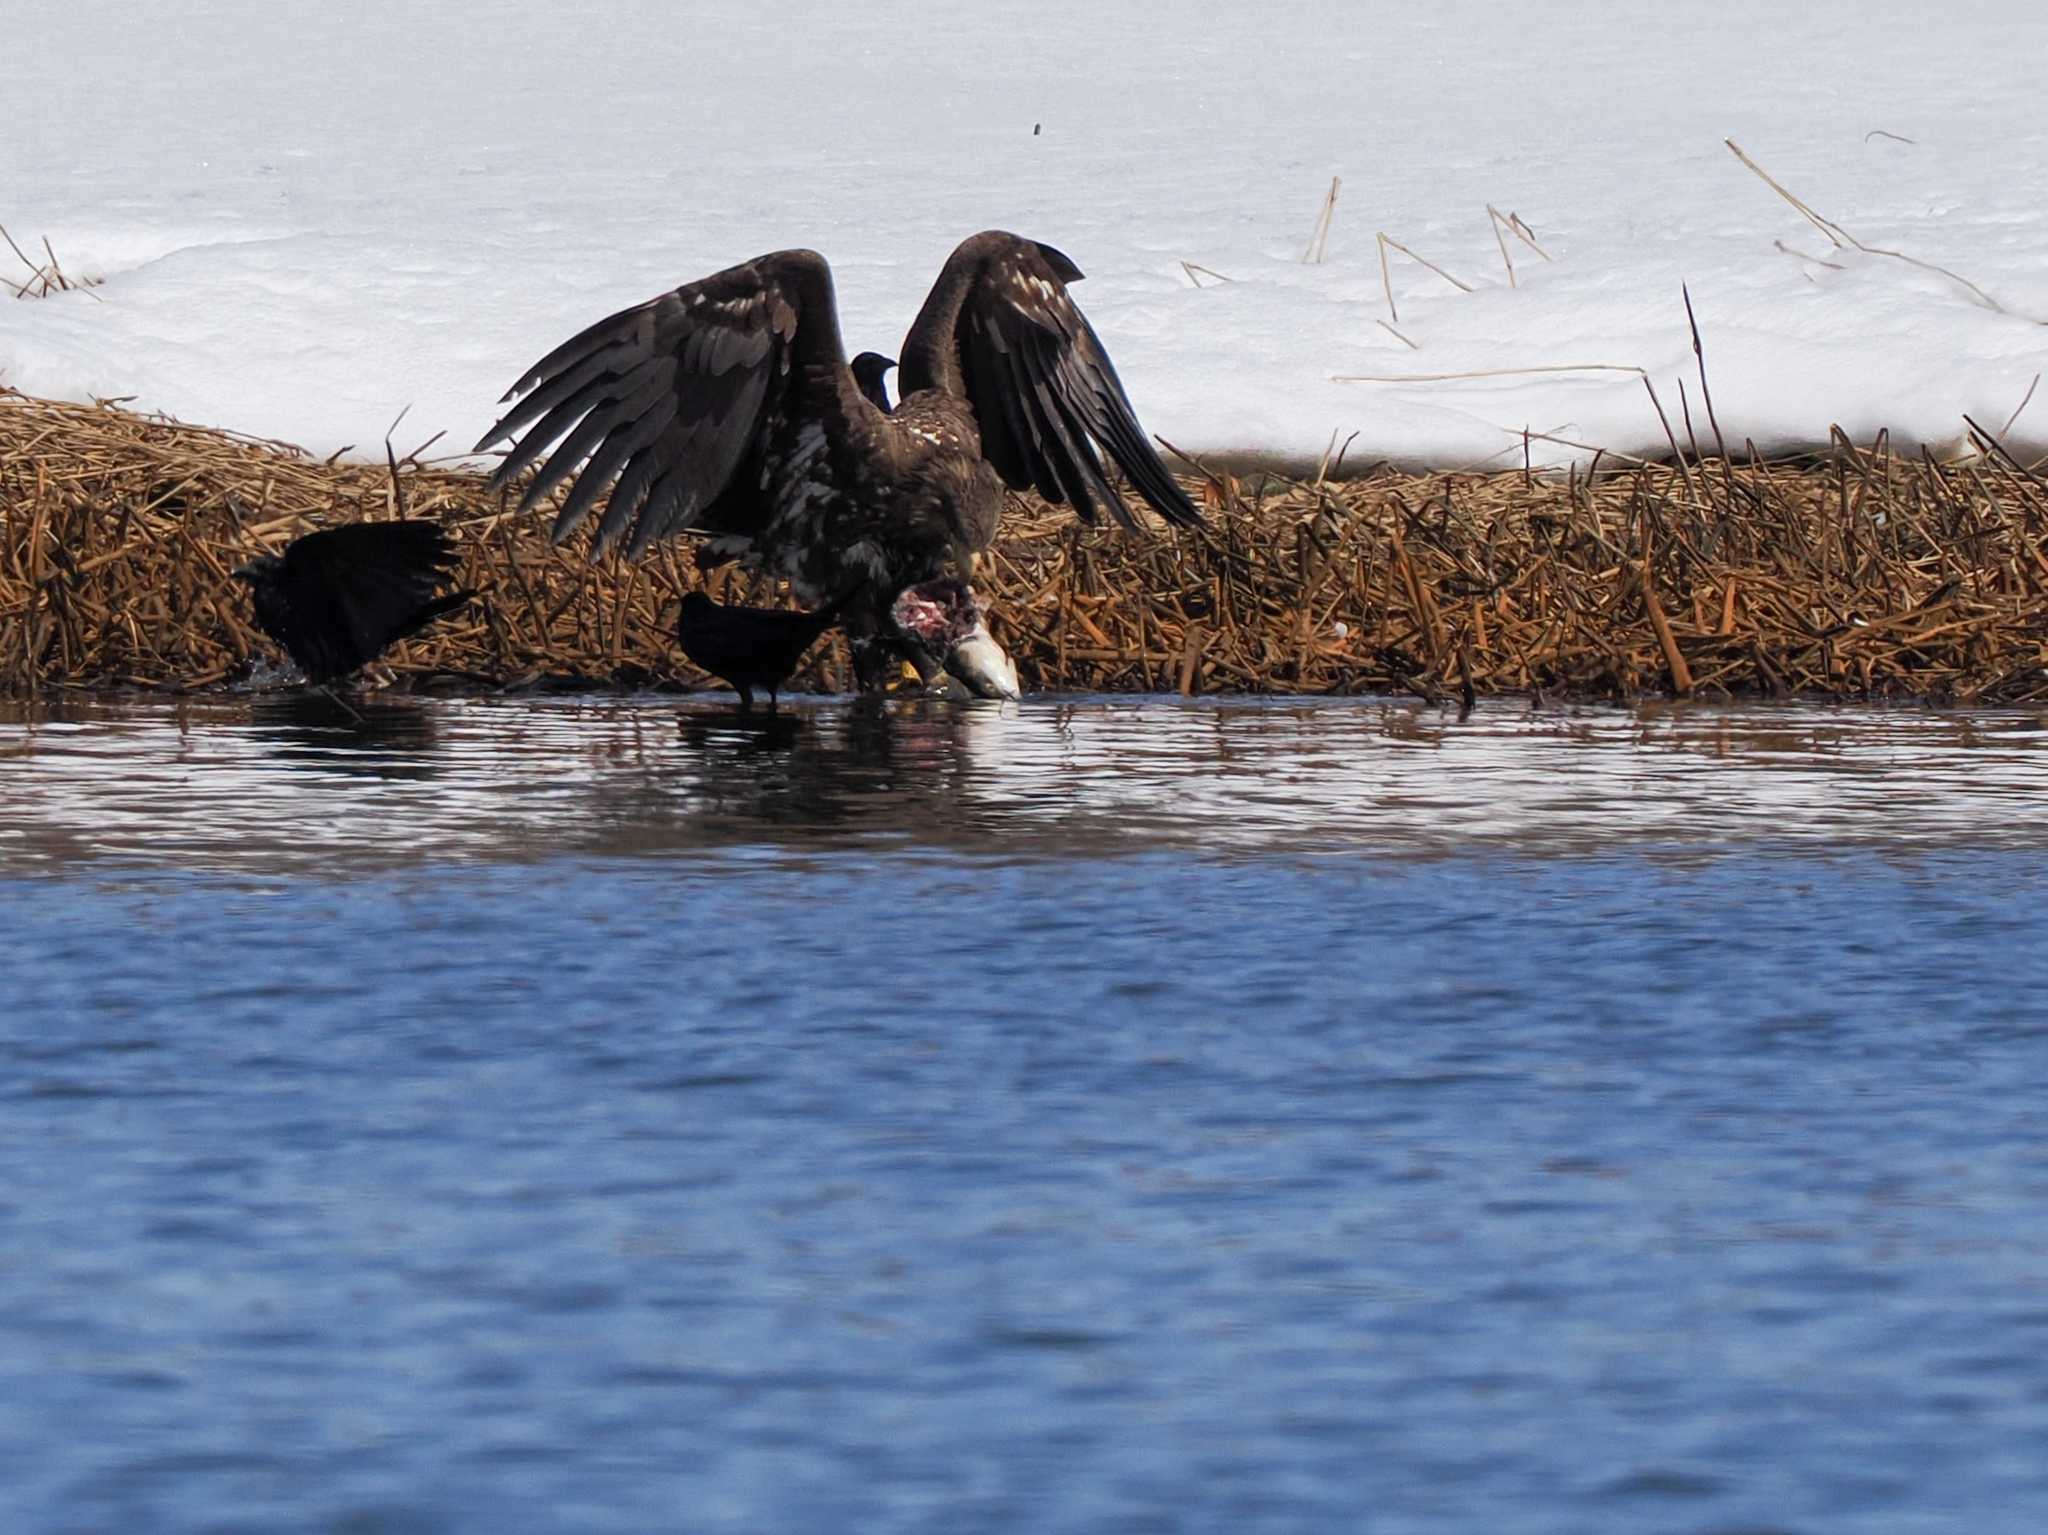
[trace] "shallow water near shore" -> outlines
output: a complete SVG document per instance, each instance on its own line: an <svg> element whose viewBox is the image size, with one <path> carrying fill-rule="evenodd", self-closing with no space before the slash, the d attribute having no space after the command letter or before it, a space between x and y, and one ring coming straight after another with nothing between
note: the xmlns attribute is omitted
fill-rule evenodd
<svg viewBox="0 0 2048 1535"><path fill-rule="evenodd" d="M279 1530L2020 1531L2048 1508L2048 919L2048 717L1787 707L1548 710L1489 703L1467 720L1413 703L1087 699L968 706L801 701L771 718L711 697L312 700L279 696L0 707L0 1474L11 1530Z"/></svg>

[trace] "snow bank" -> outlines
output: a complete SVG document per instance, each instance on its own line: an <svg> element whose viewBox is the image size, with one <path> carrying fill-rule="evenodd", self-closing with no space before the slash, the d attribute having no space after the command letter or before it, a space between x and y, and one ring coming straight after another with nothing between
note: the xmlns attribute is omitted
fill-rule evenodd
<svg viewBox="0 0 2048 1535"><path fill-rule="evenodd" d="M1691 285L1723 429L1777 447L1889 426L1906 441L1954 442L1966 413L2001 426L2048 363L2048 117L2039 108L2048 8L2018 2L1956 7L1933 29L1920 5L1811 4L1432 6L987 4L957 15L925 5L369 4L304 11L245 0L167 6L114 0L38 13L1 54L0 221L26 245L48 236L69 273L104 276L94 291L0 305L0 382L51 397L134 396L140 406L308 445L374 452L402 408L401 448L439 431L465 446L490 422L498 395L535 355L607 311L769 248L812 244L834 260L850 347L893 349L944 254L965 233L1001 225L1062 246L1091 276L1080 293L1151 429L1195 453L1265 453L1310 462L1354 432L1348 462L1518 463L1523 428L1625 452L1663 451L1663 434L1638 376L1618 371L1344 384L1332 376L1437 374L1592 363L1647 371L1677 423L1677 384L1692 368L1680 283ZM1891 257L1839 250L1723 147L1724 135L1859 240L1954 270L1983 291ZM1397 255L1390 269L1403 341L1390 331L1375 232L1383 230L1471 287L1465 292ZM1486 205L1521 215L1552 260L1516 242L1509 283ZM1322 263L1301 261L1332 175L1343 179ZM2018 444L2048 452L2048 387L2012 425ZM1542 462L1574 452L1539 440Z"/></svg>

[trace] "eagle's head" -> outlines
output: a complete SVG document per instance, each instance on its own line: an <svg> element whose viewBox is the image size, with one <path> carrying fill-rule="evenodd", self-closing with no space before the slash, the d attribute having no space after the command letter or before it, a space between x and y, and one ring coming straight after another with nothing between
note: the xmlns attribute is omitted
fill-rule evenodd
<svg viewBox="0 0 2048 1535"><path fill-rule="evenodd" d="M1021 696L1016 665L990 634L986 624L986 609L967 583L948 576L904 589L891 607L891 620L907 643L941 666L979 697L1015 700Z"/></svg>

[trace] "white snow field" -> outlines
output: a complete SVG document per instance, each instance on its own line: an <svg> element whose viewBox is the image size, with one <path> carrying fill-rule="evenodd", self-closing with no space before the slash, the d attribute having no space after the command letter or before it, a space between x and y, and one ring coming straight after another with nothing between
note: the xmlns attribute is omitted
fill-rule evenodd
<svg viewBox="0 0 2048 1535"><path fill-rule="evenodd" d="M95 291L0 304L0 382L34 395L121 398L192 421L375 457L401 409L400 451L445 430L437 455L474 441L506 386L540 353L602 314L771 248L810 244L834 262L848 347L892 351L950 246L978 228L1004 226L1062 247L1090 276L1078 292L1150 429L1190 452L1310 462L1353 433L1347 463L1519 464L1523 428L1630 454L1666 451L1643 381L1629 371L1522 373L1471 380L1333 383L1333 376L1438 374L1596 364L1650 374L1679 433L1680 377L1705 440L1680 289L1690 284L1722 429L1771 449L1825 442L1830 425L1949 447L1971 415L2024 450L2048 451L2048 386L2019 410L2048 355L2048 5L1718 1L1713 4L1082 3L564 4L106 0L40 9L0 49L0 222L28 250L48 239L69 274L104 277ZM1725 137L1853 239L1953 271L1837 246L1723 146ZM1379 231L1444 267L1469 293L1394 253L1398 340L1382 288ZM1513 240L1511 286L1487 205L1520 215L1552 260ZM1320 263L1302 261L1332 177L1343 178ZM1586 455L1538 439L1539 463ZM0 275L30 275L0 248Z"/></svg>

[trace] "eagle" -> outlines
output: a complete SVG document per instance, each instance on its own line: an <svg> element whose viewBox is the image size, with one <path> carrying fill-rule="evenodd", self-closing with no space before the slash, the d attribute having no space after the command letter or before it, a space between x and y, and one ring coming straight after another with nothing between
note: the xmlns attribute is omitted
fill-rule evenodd
<svg viewBox="0 0 2048 1535"><path fill-rule="evenodd" d="M280 554L262 554L230 573L250 586L255 617L265 633L285 650L312 684L323 687L343 680L396 642L475 598L473 589L441 594L459 560L443 528L419 519L353 523L311 533L291 541Z"/></svg>
<svg viewBox="0 0 2048 1535"><path fill-rule="evenodd" d="M474 449L510 445L491 482L501 489L539 463L518 504L524 512L569 480L552 532L559 543L604 502L595 542L600 552L623 539L630 557L670 534L697 533L702 569L730 560L788 582L807 607L840 602L861 687L884 686L908 659L928 685L948 671L982 696L1017 697L1016 667L988 633L985 602L971 587L978 559L994 540L1005 491L1033 489L1092 523L1105 513L1129 529L1137 523L1106 475L1103 454L1168 524L1197 526L1201 516L1150 445L1103 345L1067 291L1082 272L1058 249L1001 230L972 235L948 257L899 350L899 398L892 412L880 382L888 359L863 353L859 377L844 351L831 272L823 256L803 248L762 255L602 319L540 358L503 397L513 404Z"/></svg>

